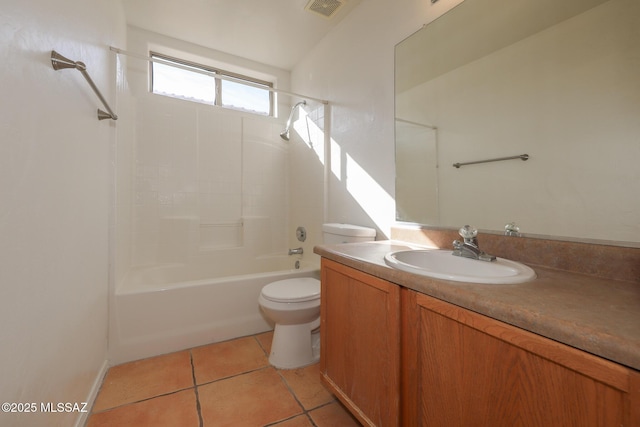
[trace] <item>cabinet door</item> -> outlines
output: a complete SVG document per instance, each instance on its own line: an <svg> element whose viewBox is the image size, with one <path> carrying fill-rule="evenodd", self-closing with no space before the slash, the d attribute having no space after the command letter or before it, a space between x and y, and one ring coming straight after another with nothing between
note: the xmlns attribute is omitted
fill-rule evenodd
<svg viewBox="0 0 640 427"><path fill-rule="evenodd" d="M326 259L322 259L321 294L321 350L320 369L324 382L359 420L363 424L368 426L391 427L399 425L400 325L399 286Z"/></svg>
<svg viewBox="0 0 640 427"><path fill-rule="evenodd" d="M414 310L407 310L403 322L406 332L404 338L413 345L403 349L403 360L405 364L403 397L417 396L413 403L403 402L406 426L428 426L503 427L525 426L548 427L631 426L638 422L632 406L638 403L637 372L581 351L484 316L416 292L403 290L403 304L413 305Z"/></svg>

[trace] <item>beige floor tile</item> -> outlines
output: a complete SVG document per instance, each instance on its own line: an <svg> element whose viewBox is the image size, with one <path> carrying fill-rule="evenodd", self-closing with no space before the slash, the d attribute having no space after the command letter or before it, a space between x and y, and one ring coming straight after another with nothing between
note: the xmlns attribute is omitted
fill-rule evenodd
<svg viewBox="0 0 640 427"><path fill-rule="evenodd" d="M361 427L361 425L337 400L335 402L324 406L310 412L308 413L317 427Z"/></svg>
<svg viewBox="0 0 640 427"><path fill-rule="evenodd" d="M199 427L199 418L197 413L196 398L194 389L186 390L136 403L126 405L92 415L86 427L177 427Z"/></svg>
<svg viewBox="0 0 640 427"><path fill-rule="evenodd" d="M236 427L240 425L244 427L257 427L287 419L297 414L302 414L303 410L291 394L281 378L274 368L269 367L260 370L210 383L198 387L198 391L204 427Z"/></svg>
<svg viewBox="0 0 640 427"><path fill-rule="evenodd" d="M321 384L320 375L319 363L301 368L290 370L280 370L278 371L285 379L287 383L297 398L306 410L312 409L330 402L334 400L333 395Z"/></svg>
<svg viewBox="0 0 640 427"><path fill-rule="evenodd" d="M195 348L191 350L193 360L196 383L201 384L262 368L268 366L268 360L260 346L252 336Z"/></svg>
<svg viewBox="0 0 640 427"><path fill-rule="evenodd" d="M174 353L127 363L110 368L104 380L92 410L96 412L172 392L194 386L189 350Z"/></svg>

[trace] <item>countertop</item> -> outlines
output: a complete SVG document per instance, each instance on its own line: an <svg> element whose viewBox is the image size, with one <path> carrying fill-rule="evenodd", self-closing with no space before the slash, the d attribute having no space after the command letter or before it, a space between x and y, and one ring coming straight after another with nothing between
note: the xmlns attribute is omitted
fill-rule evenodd
<svg viewBox="0 0 640 427"><path fill-rule="evenodd" d="M395 241L377 241L373 242L315 246L314 252L321 256L354 268L372 275L473 311L635 369L640 371L640 287L633 283L597 278L591 276L536 266L531 266L536 271L537 279L526 283L511 285L477 284L434 279L393 269L385 264L384 257L387 252L420 247L411 243Z"/></svg>

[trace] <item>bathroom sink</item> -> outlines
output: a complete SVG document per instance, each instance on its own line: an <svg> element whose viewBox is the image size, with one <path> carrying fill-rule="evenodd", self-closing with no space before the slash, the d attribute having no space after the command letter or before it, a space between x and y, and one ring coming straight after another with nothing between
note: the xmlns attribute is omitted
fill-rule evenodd
<svg viewBox="0 0 640 427"><path fill-rule="evenodd" d="M471 259L452 255L452 251L431 249L429 250L404 250L392 252L385 255L385 263L391 267L407 272L434 278L456 281L490 284L514 284L523 283L535 279L536 273L529 267L520 263L498 257L495 261L490 262Z"/></svg>

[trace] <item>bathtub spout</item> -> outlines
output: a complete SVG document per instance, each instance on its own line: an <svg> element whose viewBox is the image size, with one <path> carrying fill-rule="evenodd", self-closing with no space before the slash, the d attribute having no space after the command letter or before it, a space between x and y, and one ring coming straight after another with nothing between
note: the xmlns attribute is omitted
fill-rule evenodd
<svg viewBox="0 0 640 427"><path fill-rule="evenodd" d="M289 249L288 254L289 255L299 254L303 254L303 248L301 247L293 249Z"/></svg>

